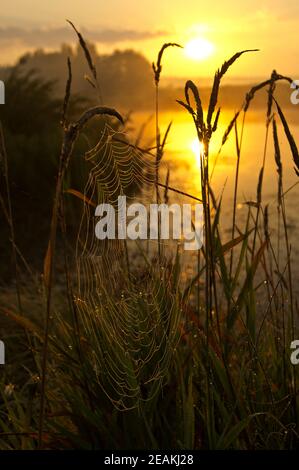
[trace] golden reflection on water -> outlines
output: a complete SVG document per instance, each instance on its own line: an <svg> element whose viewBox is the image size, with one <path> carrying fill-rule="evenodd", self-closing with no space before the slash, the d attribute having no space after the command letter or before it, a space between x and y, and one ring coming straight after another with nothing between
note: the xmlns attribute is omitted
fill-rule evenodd
<svg viewBox="0 0 299 470"><path fill-rule="evenodd" d="M159 117L159 125L162 139L168 126L171 121L172 125L167 141L163 158L161 162L160 173L161 182L165 182L168 168L170 171L169 186L201 199L200 172L200 153L202 149L198 141L195 127L191 117L188 113L180 111L162 112ZM238 184L238 195L237 208L238 226L245 228L247 221L247 212L248 208L246 201L256 201L257 187L260 170L262 165L266 131L265 124L265 113L252 114L247 117L243 135ZM216 198L222 197L221 215L221 226L224 233L231 233L233 200L237 158L235 133L233 128L229 138L222 149L217 162L211 185ZM289 219L295 228L298 224L298 210L299 186L294 186L298 181L293 168L293 159L281 125L278 127L284 173L284 187L293 188L286 198ZM273 142L269 137L267 148L266 165L264 173L263 196L263 205L268 204L270 219L275 224L275 218L277 203L277 175ZM209 150L209 168L213 168L225 132L234 115L234 110L222 110L217 131L213 136ZM145 147L154 147L155 123L154 117L146 130L141 145ZM294 256L299 256L298 241L296 237L297 230L291 230L290 235ZM142 113L135 115L136 135L141 125L148 120L148 114ZM175 192L170 192L169 197L170 203L178 202L182 203L189 202L185 195L181 197ZM298 135L299 121L298 116L290 122L291 131L296 139ZM241 124L238 122L238 135L241 136Z"/></svg>
<svg viewBox="0 0 299 470"><path fill-rule="evenodd" d="M161 167L161 177L163 178L169 166L170 170L170 185L200 198L200 157L201 147L198 141L195 127L192 118L186 111L170 111L160 113L159 120L160 131L163 138L168 125L172 121L172 126L168 136ZM265 127L264 114L249 116L245 126L241 156L239 190L239 199L248 200L256 197L256 190L259 172L262 163L265 134ZM224 196L231 198L234 183L237 158L234 129L217 159L217 163L213 178L213 188L219 196L225 186ZM215 159L221 146L223 136L234 115L234 110L223 110L220 115L218 129L212 137L209 150L209 160L210 170L214 165ZM275 198L277 174L274 159L273 142L269 139L266 170L264 176L264 182L265 194ZM284 163L286 185L291 186L297 178L293 170L292 160L289 149L282 139L282 150L284 157ZM133 117L133 124L136 128L137 134L141 125L148 120L148 113L136 113ZM153 141L155 134L155 122L154 117L146 129L145 139ZM238 132L240 137L241 129L241 124L239 123Z"/></svg>
<svg viewBox="0 0 299 470"><path fill-rule="evenodd" d="M202 142L200 142L198 138L194 138L194 139L190 141L189 146L195 157L195 163L197 166L200 171L201 163L201 158L204 150L204 146Z"/></svg>
<svg viewBox="0 0 299 470"><path fill-rule="evenodd" d="M159 117L159 125L162 138L170 122L172 122L172 126L168 136L161 168L161 174L163 178L163 167L170 167L170 184L197 197L201 197L200 182L201 153L203 145L199 142L193 120L188 113L179 111L162 112ZM233 116L233 112L224 113L223 112L217 131L210 143L209 154L209 160L210 168L213 167L215 158L220 148L222 137L229 123ZM222 170L222 175L226 173L228 168L233 166L236 159L234 155L234 145L229 141L222 156L217 159L217 168ZM154 118L147 130L147 135L155 135ZM138 116L138 123L146 122L146 117ZM213 179L217 180L216 172Z"/></svg>

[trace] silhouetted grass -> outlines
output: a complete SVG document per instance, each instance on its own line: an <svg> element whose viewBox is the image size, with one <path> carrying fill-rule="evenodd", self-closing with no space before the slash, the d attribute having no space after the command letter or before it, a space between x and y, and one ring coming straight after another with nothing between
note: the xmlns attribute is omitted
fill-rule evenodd
<svg viewBox="0 0 299 470"><path fill-rule="evenodd" d="M295 297L283 178L283 161L277 131L277 118L280 118L298 172L298 150L283 113L275 98L275 82L290 79L273 72L270 79L252 88L246 96L242 108L235 114L222 139L222 147L234 132L236 147L236 165L230 238L224 242L222 232L222 200L215 197L212 185L209 148L221 117L220 108L216 111L221 80L232 64L247 50L234 55L216 72L209 102L204 107L198 88L190 80L185 85L185 102L179 102L190 115L202 145L199 187L204 208L205 243L200 253L192 278L184 285L182 273L182 256L179 246L172 259L166 259L162 250L153 258L137 243L136 248L144 262L144 268L136 268L126 248L127 269L119 268L116 290L103 280L92 296L80 297L68 258L64 192L65 178L75 142L87 122L96 115L107 115L122 119L118 112L106 107L91 108L73 123L65 121L71 85L71 65L63 111L63 137L51 223L50 236L39 295L45 302L46 310L15 307L0 306L1 314L21 327L14 342L26 343L31 357L23 356L28 381L20 383L15 375L21 363L13 365L1 378L0 449L62 448L171 449L289 449L298 447L298 375L290 360L290 344L296 335L297 302ZM238 198L239 169L242 164L242 138L248 110L257 90L268 87L269 96L266 113L264 153L257 183L256 201L248 201L246 222L243 227L237 225L236 209ZM263 206L263 177L271 123L275 154L272 159L278 170L277 201L282 220L286 257L282 256L281 247L270 233L268 208ZM65 293L54 309L51 303L54 291L55 246L59 225L65 242ZM164 187L159 178L159 168L170 127L161 143L159 127L157 92L156 117L156 179L152 183L159 203L159 185L165 188L165 202L172 189L169 185L169 172ZM94 80L98 80L85 40L79 35ZM157 90L159 81L164 44L154 70ZM261 287L266 285L266 301L259 305ZM88 207L95 203L73 190ZM14 219L9 206L7 212L11 229ZM16 388L7 388L8 382L13 382Z"/></svg>

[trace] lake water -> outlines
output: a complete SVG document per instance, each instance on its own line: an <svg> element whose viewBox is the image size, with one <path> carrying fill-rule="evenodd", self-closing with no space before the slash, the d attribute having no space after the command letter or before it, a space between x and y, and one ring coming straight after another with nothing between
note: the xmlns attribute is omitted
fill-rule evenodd
<svg viewBox="0 0 299 470"><path fill-rule="evenodd" d="M165 182L166 169L170 168L170 178L168 185L200 198L200 175L199 148L192 118L185 112L174 111L160 113L159 122L162 136L171 120L173 124L168 139L161 167L161 182ZM257 186L260 169L262 165L266 134L265 113L249 112L245 123L241 153L237 214L237 220L238 226L242 227L247 215L247 209L246 201L256 201ZM299 247L297 231L299 222L299 183L299 179L295 173L292 157L282 126L278 124L278 130L281 149L284 178L284 192L296 185L285 197L288 220L290 241L292 248L292 259L295 276L295 281L299 281ZM228 140L223 148L217 162L212 180L212 186L217 198L223 193L222 212L222 225L223 237L229 239L232 223L232 212L233 194L236 163L235 137L233 130ZM270 126L266 157L266 166L264 175L263 194L263 206L269 203L269 214L272 236L276 236L277 218L277 174L274 153L272 133L272 126ZM234 114L234 110L228 110L221 113L218 129L212 140L210 150L210 168L213 165L225 131ZM285 112L295 140L299 142L299 108ZM154 144L154 117L148 124L144 133L143 144L148 143ZM136 128L148 120L149 115L142 113L133 115L133 123ZM169 192L169 204L180 199L176 194ZM239 117L238 131L240 137L241 129L241 120ZM190 202L185 197L183 202Z"/></svg>

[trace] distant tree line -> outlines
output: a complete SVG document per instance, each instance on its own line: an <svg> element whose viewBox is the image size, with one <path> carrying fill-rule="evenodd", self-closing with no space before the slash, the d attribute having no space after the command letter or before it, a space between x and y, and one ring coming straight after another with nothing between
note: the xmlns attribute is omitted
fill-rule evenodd
<svg viewBox="0 0 299 470"><path fill-rule="evenodd" d="M98 55L94 45L88 44L89 49L98 72L99 82L104 102L109 105L118 106L118 108L134 110L141 108L147 108L153 105L153 88L152 71L150 63L139 53L132 50L127 50L121 51L117 50L110 55ZM59 51L53 52L46 52L41 49L34 52L23 55L19 62L24 72L34 70L40 74L41 78L55 82L55 87L52 91L60 98L64 93L67 74L67 58L71 58L73 78L73 92L81 95L87 98L94 99L94 93L90 84L86 78L89 73L84 55L79 45L76 49L64 44Z"/></svg>

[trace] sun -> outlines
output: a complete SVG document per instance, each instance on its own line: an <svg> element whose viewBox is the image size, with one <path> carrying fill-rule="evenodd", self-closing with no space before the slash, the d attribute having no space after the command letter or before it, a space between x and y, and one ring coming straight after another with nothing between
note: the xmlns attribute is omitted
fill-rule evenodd
<svg viewBox="0 0 299 470"><path fill-rule="evenodd" d="M201 38L197 38L189 41L184 48L186 56L194 60L203 60L209 57L213 53L215 48L213 44L209 41L205 39Z"/></svg>

